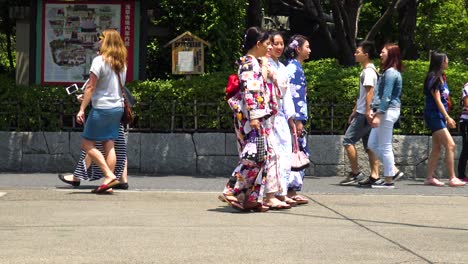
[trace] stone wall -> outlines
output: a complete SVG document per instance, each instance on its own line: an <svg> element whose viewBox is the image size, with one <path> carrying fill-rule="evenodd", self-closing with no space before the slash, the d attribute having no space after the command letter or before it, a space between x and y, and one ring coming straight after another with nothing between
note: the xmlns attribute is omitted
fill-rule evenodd
<svg viewBox="0 0 468 264"><path fill-rule="evenodd" d="M234 134L226 133L164 134L128 133L128 146L129 168L130 173L156 175L186 175L225 176L230 175L237 162L237 148ZM80 154L80 132L0 132L0 172L44 172L48 173L67 172L72 172ZM329 176L344 175L350 170L349 163L342 145L343 135L313 135L308 138L312 165L307 171L307 175L320 176ZM394 151L396 164L405 173L407 178L418 178L425 177L428 156L431 148L431 136L406 136L396 135L394 139ZM369 172L367 157L361 144L357 144L359 163L365 173ZM441 158L437 173L437 177L446 178L447 174ZM461 149L461 137L454 137L457 146L455 158L457 159Z"/></svg>

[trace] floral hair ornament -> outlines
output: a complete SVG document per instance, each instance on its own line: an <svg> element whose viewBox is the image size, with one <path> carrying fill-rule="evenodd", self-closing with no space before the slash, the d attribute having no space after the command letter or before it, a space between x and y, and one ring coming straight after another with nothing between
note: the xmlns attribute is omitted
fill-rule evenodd
<svg viewBox="0 0 468 264"><path fill-rule="evenodd" d="M298 48L299 44L297 40L296 39L292 41L288 46L289 48L294 49Z"/></svg>

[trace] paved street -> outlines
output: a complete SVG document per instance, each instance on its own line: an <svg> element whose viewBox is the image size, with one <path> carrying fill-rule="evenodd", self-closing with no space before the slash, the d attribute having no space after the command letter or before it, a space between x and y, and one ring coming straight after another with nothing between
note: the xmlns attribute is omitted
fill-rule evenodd
<svg viewBox="0 0 468 264"><path fill-rule="evenodd" d="M400 181L395 190L377 190L337 186L341 177L316 178L310 177L305 179L304 194L311 199L311 204L281 211L271 211L264 213L238 213L216 199L227 178L174 176L155 177L130 175L130 191L116 191L114 195L96 195L89 193L98 183L84 183L78 188L73 189L60 182L54 174L0 174L0 263L240 263L464 263L468 262L468 187L458 188L424 186L418 181Z"/></svg>

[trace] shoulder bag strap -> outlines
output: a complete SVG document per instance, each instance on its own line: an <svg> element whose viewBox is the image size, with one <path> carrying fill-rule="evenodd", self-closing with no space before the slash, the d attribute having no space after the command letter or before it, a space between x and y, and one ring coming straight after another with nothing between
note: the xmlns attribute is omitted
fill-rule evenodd
<svg viewBox="0 0 468 264"><path fill-rule="evenodd" d="M122 96L124 98L124 102L126 100L128 101L127 97L126 99L126 94L124 90L120 75L119 72L118 74L116 70L115 72L117 76L119 81L119 85L121 90Z"/></svg>

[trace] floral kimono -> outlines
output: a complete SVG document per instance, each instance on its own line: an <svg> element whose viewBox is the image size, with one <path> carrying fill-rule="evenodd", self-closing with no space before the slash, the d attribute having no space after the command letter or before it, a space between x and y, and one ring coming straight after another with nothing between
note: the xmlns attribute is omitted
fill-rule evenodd
<svg viewBox="0 0 468 264"><path fill-rule="evenodd" d="M276 165L280 187L280 191L276 194L283 196L287 195L289 177L291 170L292 148L291 132L288 123L288 119L296 115L294 103L289 88L288 74L285 66L281 62L277 62L270 58L269 64L273 72L276 86L276 95L278 99L278 112L273 121L273 133L270 134L270 141L276 155Z"/></svg>
<svg viewBox="0 0 468 264"><path fill-rule="evenodd" d="M270 106L270 101L271 94L262 75L262 68L260 63L257 59L250 56L242 56L238 62L239 68L238 72L240 89L239 93L229 99L228 102L234 113L234 124L238 145L239 154L241 154L243 149L253 136L257 136L261 137L265 143L265 148L268 152L264 162L258 162L252 165L245 165L239 162L226 186L223 194L233 195L237 198L238 202L246 208L252 208L259 205L263 199L263 193L266 182L267 171L266 170L269 164L272 150L267 139L269 133L271 133L271 122L269 119L273 112ZM250 119L258 119L260 122L260 129L253 131L250 126Z"/></svg>

